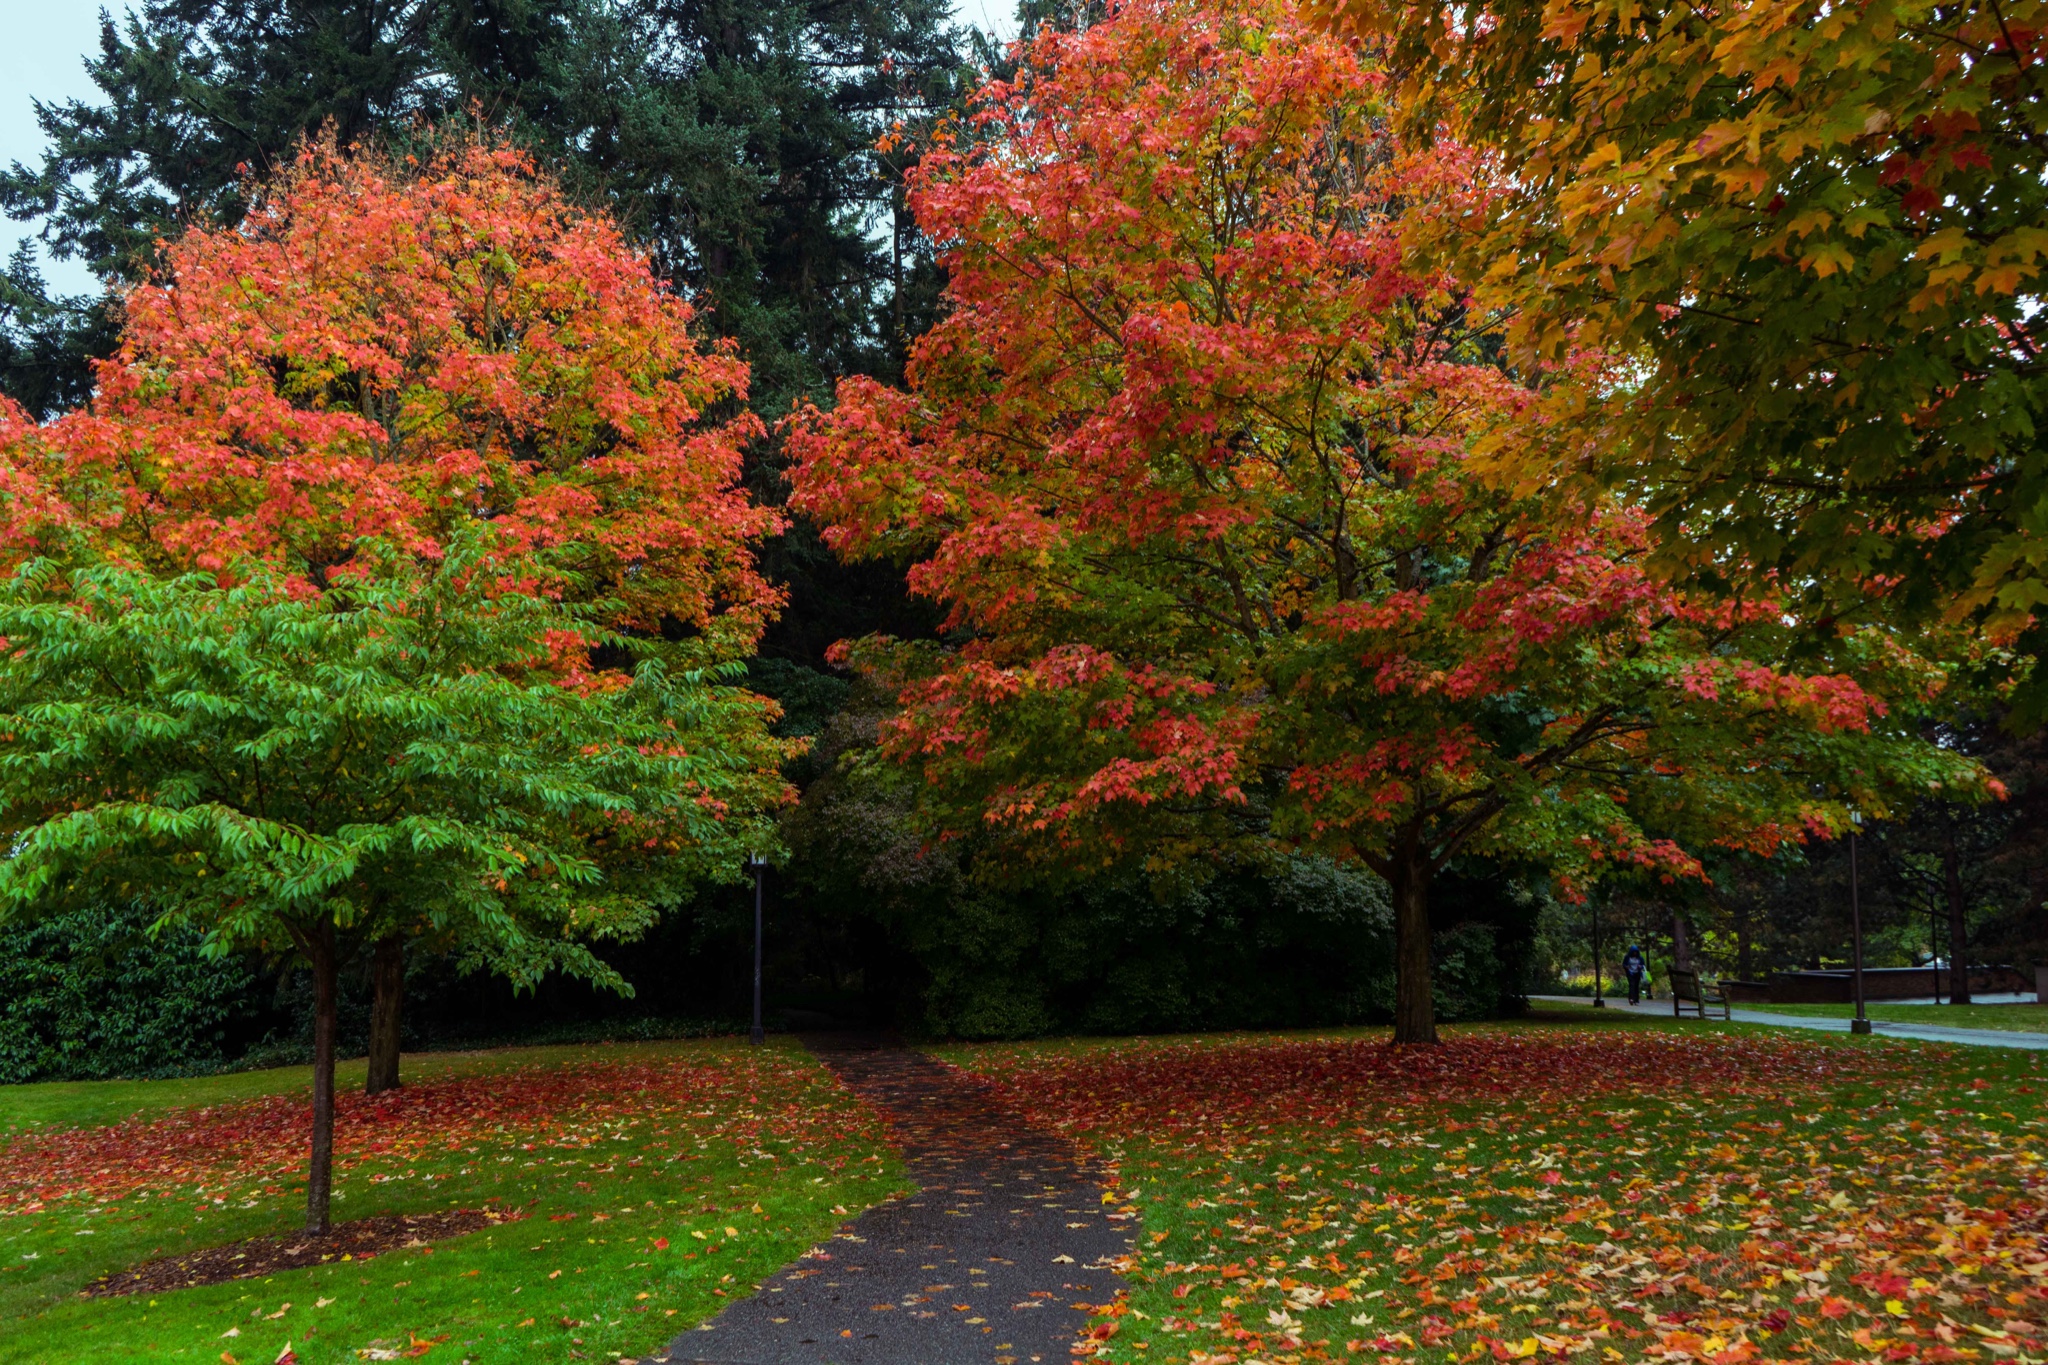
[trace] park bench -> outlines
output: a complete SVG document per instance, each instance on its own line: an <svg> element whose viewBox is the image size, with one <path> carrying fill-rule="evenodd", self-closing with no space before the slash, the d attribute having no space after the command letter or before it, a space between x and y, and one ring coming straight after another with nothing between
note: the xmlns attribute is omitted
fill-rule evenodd
<svg viewBox="0 0 2048 1365"><path fill-rule="evenodd" d="M1674 1010L1674 1017L1680 1017L1684 1003L1690 1002L1697 1008L1702 1019L1707 1017L1708 1006L1717 1006L1722 1009L1724 1019L1733 1019L1727 997L1715 986L1707 984L1699 974L1691 971L1671 970L1668 975Z"/></svg>

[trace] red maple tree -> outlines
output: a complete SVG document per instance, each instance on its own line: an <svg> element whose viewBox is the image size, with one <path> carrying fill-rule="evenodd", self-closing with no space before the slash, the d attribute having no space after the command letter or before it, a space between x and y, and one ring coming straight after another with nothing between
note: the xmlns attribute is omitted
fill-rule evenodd
<svg viewBox="0 0 2048 1365"><path fill-rule="evenodd" d="M1457 281L1411 270L1402 237L1414 220L1484 212L1484 181L1453 145L1412 155L1389 136L1379 71L1280 0L1132 0L1081 33L1042 32L1023 52L1018 77L984 87L970 119L924 154L912 198L921 228L946 250L948 315L916 348L906 390L849 379L834 406L793 420L795 504L820 519L841 553L910 559L912 587L950 605L946 646L865 640L847 655L894 685L902 707L883 746L923 772L923 812L942 835L979 831L1002 861L1061 875L1128 858L1177 863L1228 847L1303 846L1367 864L1390 883L1396 918L1396 1041L1432 1041L1429 884L1455 858L1476 856L1547 864L1572 884L1613 871L1696 876L1692 849L1710 841L1763 849L1842 825L1845 799L1881 809L1890 782L1976 783L1973 769L1915 741L1895 705L1939 684L1928 665L1877 633L1816 636L1771 601L1694 602L1645 573L1646 523L1628 506L1505 491L1476 477L1474 451L1519 445L1588 446L1575 397L1610 379L1595 356L1538 376L1513 372ZM1797 638L1815 662L1796 672L1777 663Z"/></svg>

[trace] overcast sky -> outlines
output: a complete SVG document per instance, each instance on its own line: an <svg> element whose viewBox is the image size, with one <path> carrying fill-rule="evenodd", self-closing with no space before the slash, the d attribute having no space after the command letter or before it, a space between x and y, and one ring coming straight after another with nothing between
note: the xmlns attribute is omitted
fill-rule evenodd
<svg viewBox="0 0 2048 1365"><path fill-rule="evenodd" d="M96 90L86 75L81 59L97 45L100 0L10 0L5 41L0 43L0 163L20 162L37 165L45 142L35 122L33 101L88 97ZM60 292L83 292L97 288L90 274L74 262L45 262L46 274ZM32 232L34 226L0 219L0 254L11 251L15 240Z"/></svg>
<svg viewBox="0 0 2048 1365"><path fill-rule="evenodd" d="M19 161L32 166L38 163L45 143L35 121L33 101L58 102L71 98L92 98L97 91L86 75L81 58L96 47L101 9L126 10L121 0L7 0L5 39L0 44L0 165ZM962 21L998 31L1005 39L1014 33L1014 0L956 0L956 13ZM45 262L46 274L60 292L80 292L97 287L90 274L74 262ZM11 251L15 239L33 233L34 226L0 219L0 257Z"/></svg>

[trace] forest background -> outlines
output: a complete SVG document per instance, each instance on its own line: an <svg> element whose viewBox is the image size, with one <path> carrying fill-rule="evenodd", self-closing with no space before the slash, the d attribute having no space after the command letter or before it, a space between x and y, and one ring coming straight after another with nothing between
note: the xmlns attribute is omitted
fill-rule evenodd
<svg viewBox="0 0 2048 1365"><path fill-rule="evenodd" d="M0 208L41 230L42 249L116 286L145 277L161 237L189 221L237 221L248 184L322 129L401 152L435 126L483 122L531 151L578 201L610 211L753 368L748 404L771 429L747 451L746 486L760 502L785 504L787 455L772 425L802 399L822 403L849 376L899 384L912 343L936 322L944 279L906 204L905 180L924 132L962 109L968 90L1011 58L934 0L497 0L280 0L262 5L153 0L105 26L90 67L96 95L40 109L48 154L0 175ZM1073 889L1021 890L977 873L972 842L931 850L913 825L908 778L871 759L890 701L826 661L832 643L873 633L932 639L939 618L889 562L842 563L801 516L764 548L763 569L790 597L749 667L748 684L784 706L779 733L813 741L789 773L804 795L782 826L790 855L768 880L770 1012L796 1024L831 1017L969 1037L1384 1020L1393 1001L1391 909L1378 878L1313 856L1182 883L1127 872ZM1773 858L1723 854L1707 882L1564 902L1542 868L1455 864L1431 894L1438 1013L1449 1020L1511 1013L1531 991L1582 989L1597 906L1610 968L1626 943L1745 978L1842 961L1848 946L1847 847L1813 842ZM93 910L8 930L0 940L0 1082L182 1072L298 1058L307 1047L304 976L250 958L206 959L195 935L143 947L144 915ZM2027 965L2048 952L2047 749L1982 707L1949 716L1938 738L1990 767L2012 798L1986 807L1927 803L1861 841L1870 962L1897 966L1938 956ZM744 891L725 888L680 907L638 944L600 949L634 990L625 998L552 978L529 996L424 952L407 961L407 1046L543 1037L664 1035L726 1027L745 1011L752 906ZM116 323L104 300L53 291L24 247L0 282L0 389L39 418L76 406L90 393L90 361L113 350ZM343 1051L361 1051L370 1000L367 958L345 977ZM1019 28L1087 23L1086 10L1024 0Z"/></svg>

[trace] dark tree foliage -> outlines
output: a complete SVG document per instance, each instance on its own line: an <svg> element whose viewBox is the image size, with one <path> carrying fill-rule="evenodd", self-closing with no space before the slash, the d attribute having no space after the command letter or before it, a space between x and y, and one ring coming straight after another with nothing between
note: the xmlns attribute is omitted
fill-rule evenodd
<svg viewBox="0 0 2048 1365"><path fill-rule="evenodd" d="M90 360L111 351L118 331L112 310L102 301L51 296L35 264L32 246L25 242L18 246L0 279L0 392L12 397L38 418L46 418L84 402L90 391Z"/></svg>
<svg viewBox="0 0 2048 1365"><path fill-rule="evenodd" d="M255 962L246 956L208 957L200 931L179 927L151 935L153 912L136 904L89 904L36 921L0 929L0 1085L49 1080L89 1080L187 1075L214 1069L241 1055L269 1023L270 984L258 976Z"/></svg>
<svg viewBox="0 0 2048 1365"><path fill-rule="evenodd" d="M889 707L864 680L835 709L806 763L804 800L782 823L794 859L776 884L770 969L776 1000L840 1018L886 1020L920 1035L988 1037L1384 1022L1393 1008L1392 920L1385 885L1365 871L1316 857L1285 857L1155 873L1118 869L1064 883L1019 885L971 838L932 840L915 819L914 778L875 752L874 733ZM1537 906L1517 879L1477 865L1447 873L1433 924L1433 976L1445 1020L1482 1018L1520 1011ZM723 932L742 929L735 914Z"/></svg>

